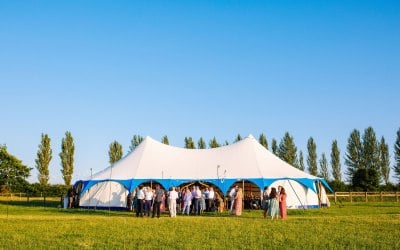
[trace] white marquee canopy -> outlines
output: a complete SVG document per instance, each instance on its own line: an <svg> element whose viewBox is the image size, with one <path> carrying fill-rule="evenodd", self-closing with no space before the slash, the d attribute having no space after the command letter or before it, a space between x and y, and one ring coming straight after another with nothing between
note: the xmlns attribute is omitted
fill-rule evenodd
<svg viewBox="0 0 400 250"><path fill-rule="evenodd" d="M120 201L115 204L122 207L125 194L131 192L141 183L152 181L160 183L165 189L173 186L178 186L184 183L197 181L210 183L219 188L225 195L235 182L244 180L252 182L262 190L264 186L270 186L278 182L286 186L287 191L293 190L293 199L298 206L314 206L320 204L317 193L322 185L317 185L318 181L330 189L324 179L313 176L290 165L263 147L253 136L249 136L233 144L211 149L188 149L169 146L148 137L133 151L119 161L88 179L76 182L83 184L80 206L90 206L107 203L107 193L110 198L110 190L117 188L114 194L120 192L120 199L114 199ZM99 197L88 203L88 199L97 195ZM310 204L309 200L311 196L316 197Z"/></svg>

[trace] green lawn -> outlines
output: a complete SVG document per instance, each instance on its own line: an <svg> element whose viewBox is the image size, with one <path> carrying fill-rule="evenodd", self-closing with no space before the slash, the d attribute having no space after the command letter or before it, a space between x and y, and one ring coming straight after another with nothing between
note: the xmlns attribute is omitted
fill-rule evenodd
<svg viewBox="0 0 400 250"><path fill-rule="evenodd" d="M392 202L360 203L346 203L328 208L304 210L289 210L287 220L277 220L263 219L260 211L245 211L241 217L233 217L226 214L208 214L201 216L182 216L175 218L169 218L166 213L159 219L133 217L131 213L126 212L106 211L68 210L56 208L57 202L32 202L28 204L24 201L15 201L9 202L3 197L0 201L0 248L10 249L63 248L125 248L130 249L134 248L197 249L203 248L210 249L260 249L264 248L327 249L371 249L400 249L400 203Z"/></svg>

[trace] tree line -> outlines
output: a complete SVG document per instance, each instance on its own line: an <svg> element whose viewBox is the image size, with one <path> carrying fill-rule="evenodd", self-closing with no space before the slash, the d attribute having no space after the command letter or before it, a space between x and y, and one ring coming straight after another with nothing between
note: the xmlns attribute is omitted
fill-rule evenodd
<svg viewBox="0 0 400 250"><path fill-rule="evenodd" d="M389 189L396 188L389 181L391 169L394 169L394 175L400 182L400 127L397 133L397 138L394 147L395 163L391 168L390 160L389 147L383 136L378 140L375 132L372 127L367 127L361 136L360 130L354 129L348 138L346 150L344 157L346 168L344 174L347 178L344 182L342 178L341 154L337 140L333 140L331 145L330 160L328 163L327 155L323 152L318 159L317 153L317 146L313 137L310 137L307 142L306 167L302 150L297 150L293 137L287 131L279 143L273 137L271 140L271 151L280 158L295 167L312 175L324 178L329 182L334 189L339 190L349 189L354 190L373 191L379 189L382 185ZM123 157L122 145L115 141L110 144L109 153L110 158L109 163L112 164ZM207 145L204 139L200 137L197 142L191 137L184 137L184 147L188 149L206 149ZM139 135L134 135L131 141L128 153L132 151L145 139ZM208 148L214 148L222 146L229 145L228 141L221 143L217 141L215 136L208 143ZM269 150L269 145L266 136L262 132L258 139L259 143ZM169 145L168 135L162 137L161 142ZM239 133L233 142L237 142L243 139Z"/></svg>
<svg viewBox="0 0 400 250"><path fill-rule="evenodd" d="M400 128L398 129L394 149L394 164L390 167L390 156L389 147L383 136L378 139L373 128L368 126L361 135L360 130L354 129L350 134L344 156L344 163L347 167L344 173L346 180L342 180L341 152L336 139L332 141L329 163L325 153L317 157L317 146L313 137L308 138L305 159L302 150L298 150L295 144L293 136L287 131L279 142L275 138L271 138L271 150L267 138L263 133L259 135L258 140L260 144L280 158L295 167L312 175L321 177L327 180L335 191L353 190L373 191L383 187L394 190L395 186L389 182L390 172L393 168L394 176L399 180L398 187L400 189ZM0 145L0 192L25 189L28 184L26 180L32 169L22 164L20 160L8 152L6 145ZM35 166L38 172L38 183L34 185L47 186L49 179L49 165L52 158L51 140L47 134L42 134L35 162ZM61 143L61 151L59 155L61 162L61 173L66 186L71 185L74 168L74 155L75 151L74 140L71 133L67 131ZM221 143L214 137L207 142L201 137L196 141L191 137L184 137L184 147L188 149L199 149L214 148L229 145L228 140ZM109 146L108 154L110 164L117 162L123 157L123 149L121 144L115 140ZM144 139L141 135L134 135L131 140L128 153L134 151ZM169 145L169 140L167 134L160 139L162 143ZM233 139L234 144L243 138L239 134Z"/></svg>

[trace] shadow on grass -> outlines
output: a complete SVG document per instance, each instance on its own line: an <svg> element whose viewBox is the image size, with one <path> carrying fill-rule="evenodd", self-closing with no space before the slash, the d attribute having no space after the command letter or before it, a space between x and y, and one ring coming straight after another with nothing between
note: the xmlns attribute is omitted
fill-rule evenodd
<svg viewBox="0 0 400 250"><path fill-rule="evenodd" d="M17 207L22 211L26 208L42 208L46 209L46 213L56 214L75 215L86 215L101 216L124 217L128 217L137 218L132 211L121 210L97 209L90 208L90 209L83 208L79 208L67 209L61 208L61 202L54 199L50 200L45 200L42 198L35 198L37 199L23 200L0 200L0 205L4 206L8 206ZM263 210L246 210L248 209L242 211L242 216L231 215L229 211L219 212L205 212L199 215L183 215L180 213L177 214L178 217L186 218L202 218L206 217L215 218L226 218L249 219L263 219ZM303 216L309 213L303 210L290 210L287 215L299 215ZM163 212L161 216L163 218L169 218L169 212ZM320 213L324 213L321 210Z"/></svg>
<svg viewBox="0 0 400 250"><path fill-rule="evenodd" d="M5 200L0 200L0 204L3 205L15 206L26 207L51 207L56 208L61 205L59 201L49 200L41 200L33 199L35 200L25 201L17 201L13 200L9 201Z"/></svg>
<svg viewBox="0 0 400 250"><path fill-rule="evenodd" d="M59 214L70 215L85 215L96 216L129 217L137 219L142 219L136 217L135 213L131 211L120 210L98 209L75 208L69 209L65 209L60 207L60 202L53 200L48 201L38 200L30 200L29 202L25 200L18 201L14 200L9 201L5 200L0 200L0 206L9 208L14 207L16 211L20 211L21 213L25 213L29 212L25 209L38 209L42 208L45 209L47 213L55 215ZM245 210L242 212L242 216L231 215L228 210L221 213L217 212L205 212L199 215L183 215L179 212L176 217L186 218L202 218L206 217L213 218L227 218L250 219L258 219L262 218L262 210ZM169 212L168 211L161 213L161 218L169 218Z"/></svg>

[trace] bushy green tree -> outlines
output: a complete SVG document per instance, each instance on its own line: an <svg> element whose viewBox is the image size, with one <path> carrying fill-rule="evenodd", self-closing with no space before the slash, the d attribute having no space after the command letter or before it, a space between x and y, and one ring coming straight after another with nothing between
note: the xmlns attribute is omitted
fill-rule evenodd
<svg viewBox="0 0 400 250"><path fill-rule="evenodd" d="M388 185L389 181L390 173L390 162L389 149L388 145L385 141L384 137L382 135L379 145L379 160L380 164L381 174L383 178L385 185Z"/></svg>
<svg viewBox="0 0 400 250"><path fill-rule="evenodd" d="M123 152L122 145L116 141L113 141L109 146L109 153L108 151L109 157L109 163L112 164L118 161L122 158L123 154Z"/></svg>
<svg viewBox="0 0 400 250"><path fill-rule="evenodd" d="M316 144L314 141L313 137L310 137L307 144L308 154L307 158L308 170L310 174L316 176L318 173L317 159Z"/></svg>
<svg viewBox="0 0 400 250"><path fill-rule="evenodd" d="M185 137L184 141L185 143L185 148L190 149L195 149L195 144L192 138L193 137Z"/></svg>
<svg viewBox="0 0 400 250"><path fill-rule="evenodd" d="M48 135L42 133L41 138L41 142L38 147L39 147L37 154L37 159L35 160L37 171L38 169L38 179L40 184L43 185L47 185L49 180L49 165L52 158L51 140L50 139Z"/></svg>
<svg viewBox="0 0 400 250"><path fill-rule="evenodd" d="M262 132L259 137L259 143L267 149L268 149L268 143L266 137Z"/></svg>
<svg viewBox="0 0 400 250"><path fill-rule="evenodd" d="M129 147L129 152L132 152L144 139L142 136L138 135L134 135L132 139L131 140L131 145Z"/></svg>
<svg viewBox="0 0 400 250"><path fill-rule="evenodd" d="M0 145L0 191L8 192L23 191L24 186L28 186L28 182L25 179L30 176L30 172L32 169L21 163L23 162L7 151L7 147L4 145Z"/></svg>
<svg viewBox="0 0 400 250"><path fill-rule="evenodd" d="M200 137L200 139L198 141L198 149L206 149L206 144L202 137Z"/></svg>
<svg viewBox="0 0 400 250"><path fill-rule="evenodd" d="M73 138L70 132L68 130L65 134L65 138L62 139L61 150L60 154L59 154L61 161L62 168L61 170L62 176L64 180L65 185L71 185L72 175L73 177L74 165L74 152L75 148Z"/></svg>
<svg viewBox="0 0 400 250"><path fill-rule="evenodd" d="M161 140L162 143L168 145L169 145L169 140L166 134L164 137L163 135L163 138Z"/></svg>
<svg viewBox="0 0 400 250"><path fill-rule="evenodd" d="M320 166L320 177L321 177L328 181L329 180L328 163L326 158L325 153L322 153L321 158L319 162Z"/></svg>
<svg viewBox="0 0 400 250"><path fill-rule="evenodd" d="M399 180L399 187L400 185L400 127L397 132L397 135L396 140L394 146L394 156L395 160L393 168L395 173L396 178Z"/></svg>
<svg viewBox="0 0 400 250"><path fill-rule="evenodd" d="M375 191L379 185L379 176L378 172L374 169L369 168L362 168L357 170L354 174L352 178L352 186L355 190L366 191Z"/></svg>
<svg viewBox="0 0 400 250"><path fill-rule="evenodd" d="M284 136L279 145L278 152L279 157L291 165L295 165L297 158L297 148L295 145L293 137L287 132L286 132Z"/></svg>
<svg viewBox="0 0 400 250"><path fill-rule="evenodd" d="M337 140L334 140L332 143L331 156L331 161L332 175L334 180L337 181L341 182L342 181L341 176L341 170L340 155L340 151L338 145Z"/></svg>

